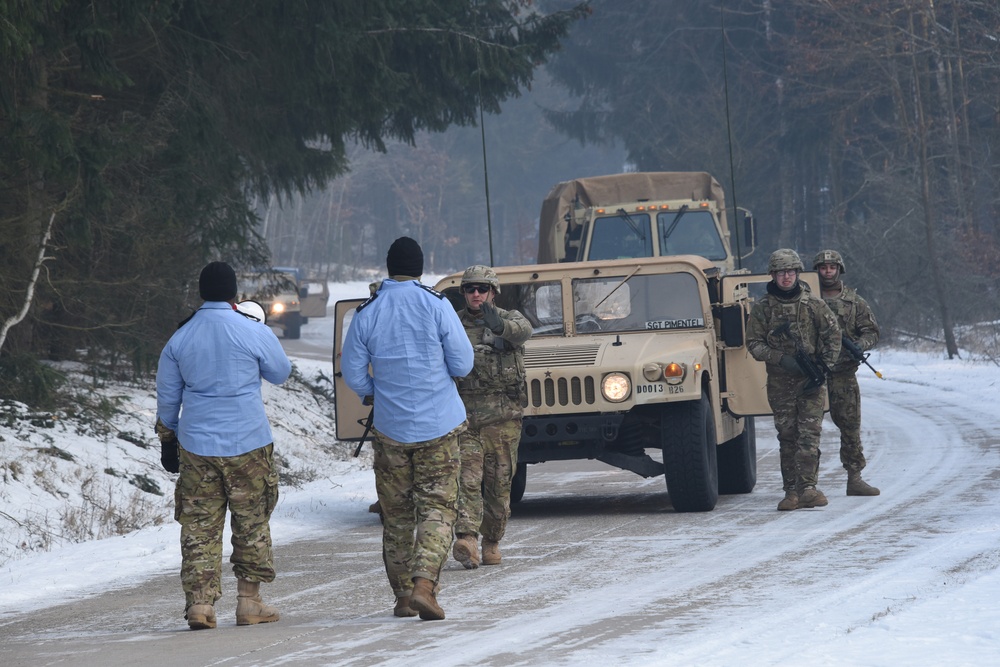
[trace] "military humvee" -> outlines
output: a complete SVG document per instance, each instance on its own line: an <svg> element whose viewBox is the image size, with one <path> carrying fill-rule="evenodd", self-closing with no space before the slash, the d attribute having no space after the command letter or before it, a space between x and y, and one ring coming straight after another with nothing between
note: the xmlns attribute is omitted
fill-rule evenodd
<svg viewBox="0 0 1000 667"><path fill-rule="evenodd" d="M745 324L755 295L771 276L740 273L725 275L711 260L695 255L505 267L495 268L503 289L496 302L503 308L519 310L532 323L534 334L526 344L527 400L512 499L518 502L525 491L528 465L553 460L595 459L646 477L663 475L675 511L709 511L715 507L719 494L750 493L756 484L756 449L754 416L771 414L766 398L764 365L750 357L745 345ZM336 303L334 361L338 440L359 439L367 411L340 378L339 349L354 308L363 298ZM440 280L436 286L459 308L465 304L459 290L461 272ZM801 276L816 291L819 287L814 273Z"/></svg>
<svg viewBox="0 0 1000 667"><path fill-rule="evenodd" d="M238 281L240 289L239 299L249 299L259 302L265 311L268 325L279 329L286 339L299 339L301 335L301 326L307 323L310 317L326 317L329 289L327 281L306 279L300 269L289 267L275 267L265 271L243 274Z"/></svg>

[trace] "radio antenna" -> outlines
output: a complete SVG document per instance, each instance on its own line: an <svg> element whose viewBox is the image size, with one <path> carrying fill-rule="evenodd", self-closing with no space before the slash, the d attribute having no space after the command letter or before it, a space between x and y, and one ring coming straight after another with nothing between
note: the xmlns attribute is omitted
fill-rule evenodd
<svg viewBox="0 0 1000 667"><path fill-rule="evenodd" d="M739 225L736 220L738 213L734 164L732 131L729 92L725 16L725 4L724 0L720 4L720 14L722 45L724 89L729 156L730 178L730 187L733 204L733 227L736 243L736 256L737 268L742 268L742 257L741 240L739 230Z"/></svg>
<svg viewBox="0 0 1000 667"><path fill-rule="evenodd" d="M482 72L481 47L478 40L476 44L477 64L477 78L479 90L478 102L479 104L479 122L481 133L481 139L484 173L484 184L486 203L487 228L489 249L489 266L495 266L492 233L492 228L488 171L483 105Z"/></svg>

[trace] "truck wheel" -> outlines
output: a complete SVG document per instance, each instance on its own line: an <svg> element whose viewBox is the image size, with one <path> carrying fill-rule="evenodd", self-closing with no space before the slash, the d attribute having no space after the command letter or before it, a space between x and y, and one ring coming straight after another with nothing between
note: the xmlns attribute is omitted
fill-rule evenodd
<svg viewBox="0 0 1000 667"><path fill-rule="evenodd" d="M674 509L678 512L711 511L716 505L719 493L715 428L711 413L708 395L703 391L700 400L665 405L661 413L661 444L667 489Z"/></svg>
<svg viewBox="0 0 1000 667"><path fill-rule="evenodd" d="M296 340L300 338L301 332L301 314L296 312L286 314L284 334L284 338Z"/></svg>
<svg viewBox="0 0 1000 667"><path fill-rule="evenodd" d="M745 417L744 433L719 446L717 451L718 465L718 482L720 494L746 494L752 491L756 483L756 443L755 422L753 417Z"/></svg>
<svg viewBox="0 0 1000 667"><path fill-rule="evenodd" d="M523 497L526 487L527 463L518 463L512 479L510 494L510 500L511 504L520 502Z"/></svg>

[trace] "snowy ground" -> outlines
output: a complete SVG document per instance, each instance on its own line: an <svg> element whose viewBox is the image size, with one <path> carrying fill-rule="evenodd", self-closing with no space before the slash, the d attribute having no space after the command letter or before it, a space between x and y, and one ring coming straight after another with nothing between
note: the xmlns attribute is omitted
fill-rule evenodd
<svg viewBox="0 0 1000 667"><path fill-rule="evenodd" d="M778 538L802 541L804 555L813 539L825 545L822 570L808 570L808 554L791 566L802 567L772 591L752 589L754 599L742 599L738 581L721 608L725 629L712 653L692 627L692 643L680 635L640 632L600 645L567 646L562 664L678 664L760 665L783 664L791 657L806 665L1000 665L1000 502L995 483L1000 473L1000 438L996 402L1000 371L994 364L944 359L942 355L889 349L872 355L872 363L886 375L882 381L862 367L866 444L873 481L883 488L883 497L865 503L894 503L901 517L918 502L935 509L921 520L920 530L896 530L892 512L872 514L879 522L861 529L835 508L787 514L782 523L764 523L762 531L787 530L788 535L739 534L741 517L722 525L732 532L729 550L752 561L755 539L765 546ZM113 588L124 588L179 568L178 527L172 520L172 477L159 468L158 447L151 428L155 402L151 387L106 386L94 390L125 405L127 414L80 428L72 421L4 409L0 422L0 628L31 612ZM369 455L351 459L352 445L334 441L331 404L321 393L328 388L329 363L296 359L301 376L315 385L315 392L299 382L264 392L278 450L286 468L281 502L271 522L276 545L316 537L335 543L348 524L338 517L357 517L375 497ZM774 617L774 628L762 623L761 614L773 614L783 598L814 595L813 579L826 582L816 619ZM520 634L525 641L575 622L572 618L543 616L546 620L509 618L506 636ZM872 543L895 563L876 584L865 578L852 558ZM774 470L762 469L758 490L745 498L769 513L779 494L773 487ZM758 452L773 465L773 426L765 418L758 422ZM870 605L853 607L864 592L857 587L876 587L885 607L873 614ZM984 484L949 496L964 467ZM622 613L642 614L645 594L621 599ZM608 571L600 574L637 586L646 573ZM691 521L729 521L723 507L708 515L687 515ZM840 465L829 446L821 469L831 476ZM906 411L914 404L931 417L942 407L937 426ZM699 543L678 527L675 544L698 549ZM843 568L828 566L837 559L828 548L840 544L844 550ZM928 493L940 481L941 503L926 503ZM702 565L708 578L722 564L709 557ZM822 618L827 611L838 619L857 617L848 627ZM891 541L864 542L868 534L892 535ZM899 442L918 453L915 458L893 448ZM353 284L343 291L355 294L363 285ZM110 524L129 532L111 535Z"/></svg>

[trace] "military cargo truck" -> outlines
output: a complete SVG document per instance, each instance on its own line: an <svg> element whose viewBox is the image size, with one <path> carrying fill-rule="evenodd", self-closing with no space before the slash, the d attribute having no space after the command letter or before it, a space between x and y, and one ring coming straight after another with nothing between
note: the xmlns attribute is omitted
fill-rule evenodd
<svg viewBox="0 0 1000 667"><path fill-rule="evenodd" d="M764 365L750 357L745 345L745 324L754 298L770 275L725 274L709 259L691 255L677 256L495 268L503 289L496 302L503 308L520 310L533 326L533 336L526 344L527 398L512 497L518 501L524 493L529 465L554 460L593 459L649 477L663 474L674 510L682 512L713 510L720 493L750 493L756 484L755 415L771 414L766 398ZM368 410L346 386L340 374L339 351L353 310L363 299L337 302L335 319L334 364L338 440L360 439ZM436 286L459 309L464 303L460 290L461 272L440 280ZM818 291L815 273L802 276Z"/></svg>
<svg viewBox="0 0 1000 667"><path fill-rule="evenodd" d="M756 243L753 219L749 212L740 209L742 242L734 245L728 222L723 188L714 177L704 172L640 172L575 179L557 184L546 197L541 208L537 263L542 264L560 262L664 256L690 254L704 257L724 271L732 271L737 265L737 255L746 259L753 251Z"/></svg>

